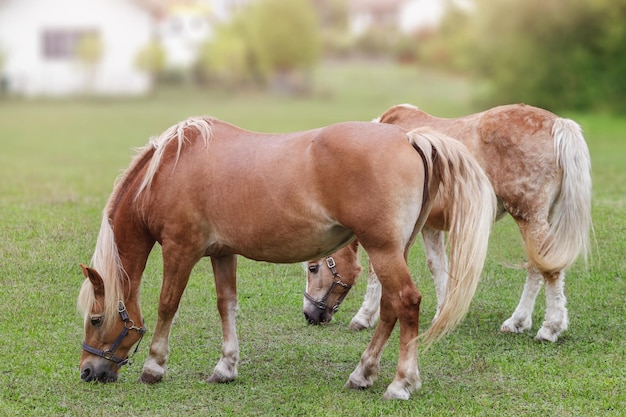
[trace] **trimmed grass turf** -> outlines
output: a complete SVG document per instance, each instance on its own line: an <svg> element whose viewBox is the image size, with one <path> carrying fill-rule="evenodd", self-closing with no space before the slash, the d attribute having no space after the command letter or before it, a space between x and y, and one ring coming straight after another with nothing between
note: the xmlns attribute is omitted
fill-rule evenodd
<svg viewBox="0 0 626 417"><path fill-rule="evenodd" d="M82 278L78 263L90 260L102 210L117 174L128 165L134 148L184 117L207 113L255 131L297 131L349 119L370 120L394 103L410 102L440 116L455 116L481 110L471 106L472 87L468 82L410 68L366 66L357 68L332 65L320 69L316 79L319 93L307 99L186 90L166 90L146 99L0 101L0 338L3 346L0 363L0 415L234 415L442 415L555 415L559 416L620 415L626 407L625 257L626 139L626 121L611 116L564 114L582 124L593 158L595 236L598 242L588 271L580 261L569 271L566 285L571 326L556 345L532 340L543 318L543 291L539 296L531 332L521 335L498 334L499 325L513 312L523 285L523 272L505 266L523 261L519 235L510 217L495 225L483 278L468 315L457 330L419 357L423 386L408 402L384 402L381 396L396 371L398 332L394 332L382 359L380 377L370 390L354 391L341 389L371 337L371 331L349 332L346 326L362 300L365 277L347 298L332 324L322 327L307 326L301 312L304 275L300 265L274 265L240 259L238 328L241 345L240 379L229 385L210 385L204 382L219 357L221 337L209 260L204 260L195 268L173 328L169 371L162 384L147 386L136 383L154 329L161 271L160 250L154 249L142 284L142 306L149 331L132 366L123 368L118 384L86 384L79 381L78 364L83 328L74 306ZM422 329L426 328L435 308L434 293L419 244L411 252L410 265L423 296Z"/></svg>

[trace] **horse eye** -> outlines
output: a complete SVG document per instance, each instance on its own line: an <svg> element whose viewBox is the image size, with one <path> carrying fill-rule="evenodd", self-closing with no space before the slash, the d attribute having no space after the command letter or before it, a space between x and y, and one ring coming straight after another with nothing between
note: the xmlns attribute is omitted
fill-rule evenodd
<svg viewBox="0 0 626 417"><path fill-rule="evenodd" d="M90 317L90 321L91 325L95 327L100 327L102 324L102 320L103 322L102 316L98 316L92 316Z"/></svg>
<svg viewBox="0 0 626 417"><path fill-rule="evenodd" d="M308 268L310 273L316 274L319 270L319 265L315 264L312 264L311 266L310 264Z"/></svg>

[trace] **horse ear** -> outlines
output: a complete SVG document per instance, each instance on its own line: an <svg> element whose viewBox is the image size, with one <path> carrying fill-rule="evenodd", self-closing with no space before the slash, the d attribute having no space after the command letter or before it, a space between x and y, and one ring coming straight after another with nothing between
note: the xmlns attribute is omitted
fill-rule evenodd
<svg viewBox="0 0 626 417"><path fill-rule="evenodd" d="M87 266L83 264L79 264L82 270L85 278L89 279L92 284L96 296L101 295L99 296L104 296L104 286L102 278L98 272L94 269Z"/></svg>

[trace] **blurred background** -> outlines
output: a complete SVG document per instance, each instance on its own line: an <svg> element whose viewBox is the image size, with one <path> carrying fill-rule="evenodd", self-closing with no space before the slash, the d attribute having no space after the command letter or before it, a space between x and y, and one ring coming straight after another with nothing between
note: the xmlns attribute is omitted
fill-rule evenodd
<svg viewBox="0 0 626 417"><path fill-rule="evenodd" d="M459 77L472 84L471 100L475 109L520 101L557 111L597 111L624 114L626 107L626 0L187 0L0 0L0 100L16 97L119 96L149 96L165 89L183 88L201 94L262 92L301 97L331 96L336 92L325 68L343 66L356 73L376 67L397 66L414 74L414 83L424 82L424 70ZM385 88L381 85L368 86L372 89Z"/></svg>

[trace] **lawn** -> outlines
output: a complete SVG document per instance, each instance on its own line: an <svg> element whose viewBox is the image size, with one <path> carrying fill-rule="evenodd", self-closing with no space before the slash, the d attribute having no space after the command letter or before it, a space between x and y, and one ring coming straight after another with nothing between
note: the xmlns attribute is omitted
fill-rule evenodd
<svg viewBox="0 0 626 417"><path fill-rule="evenodd" d="M571 327L556 344L534 342L544 311L543 291L538 299L531 332L520 335L499 334L499 326L514 310L524 282L523 271L508 267L523 260L519 235L510 217L495 225L483 278L466 319L455 331L419 357L423 386L408 402L384 402L381 395L396 373L398 333L396 329L382 358L380 377L368 391L342 389L373 332L349 332L346 326L361 302L365 287L364 276L347 298L331 324L321 327L307 326L301 312L304 275L301 265L276 265L240 259L238 328L241 346L239 378L231 384L209 385L205 381L220 355L221 333L209 260L198 263L193 273L172 331L169 370L162 382L151 387L137 383L155 325L161 266L159 248L153 251L142 284L142 305L148 333L132 365L124 368L117 384L82 383L77 369L83 334L82 319L74 310L82 277L78 264L90 260L100 222L101 212L117 175L128 165L133 150L174 123L191 115L209 114L255 131L297 131L345 120L370 120L395 103L411 102L432 113L451 117L481 110L470 99L478 87L465 80L407 67L374 66L347 67L334 64L325 66L316 73L315 94L306 98L205 91L187 87L165 90L141 99L41 100L0 100L0 341L0 415L90 416L107 415L141 416L346 415L370 416L411 415L435 416L464 415L497 416L542 415L567 416L619 416L626 408L626 161L626 120L607 115L565 114L582 124L593 161L595 244L589 267L578 261L565 279ZM410 265L422 293L422 329L427 326L435 307L434 289L426 272L421 246L417 245L411 252Z"/></svg>

